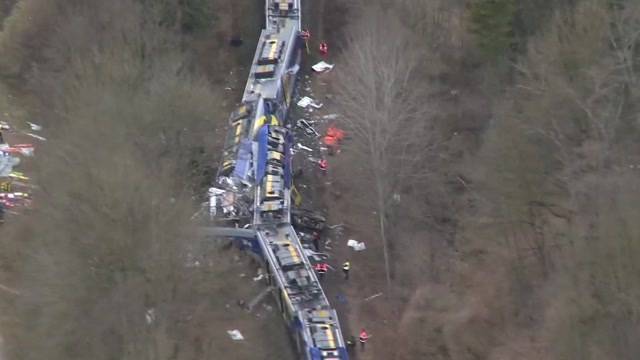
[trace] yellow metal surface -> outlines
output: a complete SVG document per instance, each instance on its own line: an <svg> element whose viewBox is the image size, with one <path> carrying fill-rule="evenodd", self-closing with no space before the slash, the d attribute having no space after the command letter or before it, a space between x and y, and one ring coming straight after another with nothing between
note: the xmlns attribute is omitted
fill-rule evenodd
<svg viewBox="0 0 640 360"><path fill-rule="evenodd" d="M291 256L295 262L300 262L300 258L299 254L295 248L291 243L288 247L288 249L290 253Z"/></svg>
<svg viewBox="0 0 640 360"><path fill-rule="evenodd" d="M276 40L270 40L269 42L270 48L269 52L268 59L274 59L276 54L278 45L278 41Z"/></svg>
<svg viewBox="0 0 640 360"><path fill-rule="evenodd" d="M330 326L326 325L324 325L320 327L324 330L327 337L327 341L329 342L329 347L331 348L335 348L336 346L335 338L332 330Z"/></svg>
<svg viewBox="0 0 640 360"><path fill-rule="evenodd" d="M295 206L299 207L302 203L303 199L302 196L295 186L292 186L291 191L291 192L293 196Z"/></svg>

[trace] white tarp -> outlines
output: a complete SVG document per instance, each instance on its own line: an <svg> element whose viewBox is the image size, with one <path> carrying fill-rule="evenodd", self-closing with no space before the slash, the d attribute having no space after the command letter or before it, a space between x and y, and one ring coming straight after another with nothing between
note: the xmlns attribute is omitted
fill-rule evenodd
<svg viewBox="0 0 640 360"><path fill-rule="evenodd" d="M329 64L323 61L320 61L320 62L312 66L312 69L317 72L323 72L330 71L334 66L333 64Z"/></svg>
<svg viewBox="0 0 640 360"><path fill-rule="evenodd" d="M351 247L353 250L358 251L362 251L366 249L365 243L363 242L359 242L353 239L349 239L347 242L347 246Z"/></svg>
<svg viewBox="0 0 640 360"><path fill-rule="evenodd" d="M232 339L238 341L244 340L244 338L240 331L236 329L232 329L234 330L227 330L227 332L231 338Z"/></svg>
<svg viewBox="0 0 640 360"><path fill-rule="evenodd" d="M305 96L304 95L297 103L297 105L303 108L308 108L306 107L311 106L317 109L320 109L323 105L322 103L318 103L313 99L309 97Z"/></svg>

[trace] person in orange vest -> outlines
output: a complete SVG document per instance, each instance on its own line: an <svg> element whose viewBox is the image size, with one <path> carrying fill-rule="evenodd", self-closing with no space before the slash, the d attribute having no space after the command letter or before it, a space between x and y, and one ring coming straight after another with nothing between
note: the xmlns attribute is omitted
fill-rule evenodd
<svg viewBox="0 0 640 360"><path fill-rule="evenodd" d="M319 51L322 56L326 56L328 53L328 47L326 43L325 42L321 42L319 47Z"/></svg>
<svg viewBox="0 0 640 360"><path fill-rule="evenodd" d="M343 140L345 135L344 131L332 125L327 129L327 136L329 136L334 137L337 141L341 141Z"/></svg>
<svg viewBox="0 0 640 360"><path fill-rule="evenodd" d="M327 129L326 136L325 134L323 141L325 145L326 145L330 155L337 153L339 153L339 144L344 138L344 131L332 125Z"/></svg>
<svg viewBox="0 0 640 360"><path fill-rule="evenodd" d="M323 140L324 143L327 147L329 156L330 155L334 155L338 150L338 142L336 138L332 136L328 135L326 135Z"/></svg>
<svg viewBox="0 0 640 360"><path fill-rule="evenodd" d="M318 263L314 265L314 271L315 269L319 276L319 278L321 281L326 273L327 273L328 269L328 264L326 263Z"/></svg>
<svg viewBox="0 0 640 360"><path fill-rule="evenodd" d="M318 163L320 170L324 173L322 174L326 174L328 167L328 163L326 159L320 159Z"/></svg>
<svg viewBox="0 0 640 360"><path fill-rule="evenodd" d="M368 341L369 337L369 336L365 329L363 328L362 328L359 335L359 341L361 345L361 349L364 350L366 342Z"/></svg>

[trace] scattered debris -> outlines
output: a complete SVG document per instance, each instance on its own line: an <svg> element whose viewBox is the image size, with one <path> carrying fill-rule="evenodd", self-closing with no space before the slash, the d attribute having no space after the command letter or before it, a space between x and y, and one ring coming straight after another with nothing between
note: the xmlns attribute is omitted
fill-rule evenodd
<svg viewBox="0 0 640 360"><path fill-rule="evenodd" d="M304 108L308 108L306 107L311 106L317 109L320 109L323 105L322 103L318 103L313 99L309 97L305 96L304 97L300 99L297 103L298 106Z"/></svg>
<svg viewBox="0 0 640 360"><path fill-rule="evenodd" d="M253 278L253 281L258 281L264 278L265 274L263 273L261 268L259 268L258 271L257 276Z"/></svg>
<svg viewBox="0 0 640 360"><path fill-rule="evenodd" d="M244 339L244 338L240 331L236 329L232 329L234 330L227 330L227 332L231 338L232 340L239 341L243 341Z"/></svg>
<svg viewBox="0 0 640 360"><path fill-rule="evenodd" d="M34 134L30 133L26 133L25 131L25 135L27 135L42 141L46 141L47 139L41 136Z"/></svg>
<svg viewBox="0 0 640 360"><path fill-rule="evenodd" d="M310 105L313 100L311 98L304 96L306 97L301 98L297 103L298 106L304 108L305 108Z"/></svg>
<svg viewBox="0 0 640 360"><path fill-rule="evenodd" d="M11 130L11 126L6 122L4 121L0 121L0 130Z"/></svg>
<svg viewBox="0 0 640 360"><path fill-rule="evenodd" d="M25 176L22 172L14 171L12 171L12 172L8 174L8 177L15 179L24 180L29 180L29 177ZM0 164L1 162L1 156L0 158ZM1 174L0 176L2 176Z"/></svg>
<svg viewBox="0 0 640 360"><path fill-rule="evenodd" d="M317 252L316 252L311 249L305 248L303 251L306 257L316 262L320 261L324 261L331 257L330 256L330 255L325 253Z"/></svg>
<svg viewBox="0 0 640 360"><path fill-rule="evenodd" d="M363 242L359 242L353 239L349 239L347 242L347 246L351 247L353 250L358 251L362 251L366 249L365 243Z"/></svg>
<svg viewBox="0 0 640 360"><path fill-rule="evenodd" d="M30 126L30 127L32 131L40 131L42 130L42 126L29 122L26 123Z"/></svg>
<svg viewBox="0 0 640 360"><path fill-rule="evenodd" d="M9 176L10 178L13 173L13 168L20 163L20 159L16 157L12 156L5 152L0 149L0 177L4 177Z"/></svg>
<svg viewBox="0 0 640 360"><path fill-rule="evenodd" d="M308 210L299 209L291 210L292 222L294 227L299 228L304 228L313 230L317 231L321 231L324 227L326 222L326 218L321 215Z"/></svg>
<svg viewBox="0 0 640 360"><path fill-rule="evenodd" d="M15 154L17 153L26 156L30 157L33 156L34 150L34 146L31 144L18 144L11 146L7 144L1 144L0 147L0 151L10 154Z"/></svg>
<svg viewBox="0 0 640 360"><path fill-rule="evenodd" d="M329 114L322 116L322 119L327 120L334 120L338 118L339 116L340 115L333 113L335 114Z"/></svg>
<svg viewBox="0 0 640 360"><path fill-rule="evenodd" d="M327 72L333 69L334 65L333 64L329 64L324 61L321 61L311 67L315 71L320 73Z"/></svg>
<svg viewBox="0 0 640 360"><path fill-rule="evenodd" d="M378 292L380 293L375 294L364 299L364 301L369 301L373 299L382 295L384 294L382 292Z"/></svg>
<svg viewBox="0 0 640 360"><path fill-rule="evenodd" d="M298 149L304 150L309 152L313 152L313 149L310 148L301 144L302 143L297 143L296 146L297 150Z"/></svg>
<svg viewBox="0 0 640 360"><path fill-rule="evenodd" d="M155 311L153 308L146 310L145 316L147 323L148 324L152 324L155 320Z"/></svg>
<svg viewBox="0 0 640 360"><path fill-rule="evenodd" d="M20 295L20 292L7 286L0 284L0 290L2 290L11 294L16 295Z"/></svg>
<svg viewBox="0 0 640 360"><path fill-rule="evenodd" d="M299 119L296 123L296 126L304 130L305 134L312 136L319 137L320 135L307 120L303 119Z"/></svg>

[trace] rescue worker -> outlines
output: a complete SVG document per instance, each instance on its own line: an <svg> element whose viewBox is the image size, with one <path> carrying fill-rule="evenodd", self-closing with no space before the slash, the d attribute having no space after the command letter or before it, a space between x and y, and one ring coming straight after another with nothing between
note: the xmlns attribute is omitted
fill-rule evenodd
<svg viewBox="0 0 640 360"><path fill-rule="evenodd" d="M318 161L318 163L320 170L324 173L322 174L326 174L328 167L328 163L326 159L322 159Z"/></svg>
<svg viewBox="0 0 640 360"><path fill-rule="evenodd" d="M304 29L301 33L301 36L304 41L307 41L310 37L310 33L308 29Z"/></svg>
<svg viewBox="0 0 640 360"><path fill-rule="evenodd" d="M356 345L356 340L354 336L352 334L347 340L346 342L347 350L349 353L353 353L353 351Z"/></svg>
<svg viewBox="0 0 640 360"><path fill-rule="evenodd" d="M363 328L362 328L359 335L359 341L361 345L361 349L364 350L365 346L366 343L369 338L369 336L365 329Z"/></svg>
<svg viewBox="0 0 640 360"><path fill-rule="evenodd" d="M345 280L347 280L349 279L350 263L351 262L347 261L343 263L342 268Z"/></svg>
<svg viewBox="0 0 640 360"><path fill-rule="evenodd" d="M328 53L328 47L326 43L325 42L321 42L319 47L319 51L322 56L326 56Z"/></svg>
<svg viewBox="0 0 640 360"><path fill-rule="evenodd" d="M324 143L327 147L329 155L334 155L337 151L338 146L338 142L336 138L332 136L328 135L326 135L323 140Z"/></svg>
<svg viewBox="0 0 640 360"><path fill-rule="evenodd" d="M326 273L327 273L328 269L328 264L323 262L324 263L318 263L314 265L314 269L315 269L319 276L319 278L321 281Z"/></svg>
<svg viewBox="0 0 640 360"><path fill-rule="evenodd" d="M319 250L319 245L320 235L318 232L314 231L312 234L313 238L313 244L316 252L320 251Z"/></svg>

